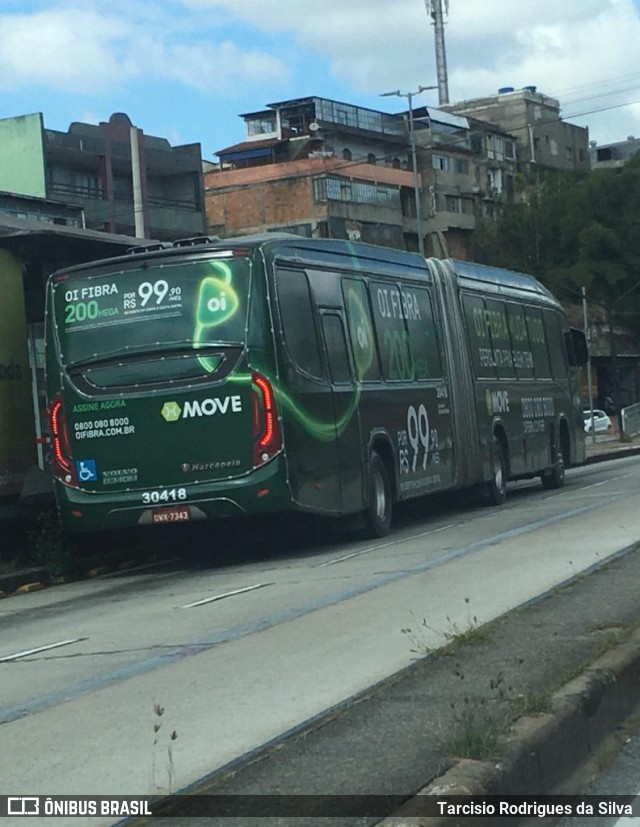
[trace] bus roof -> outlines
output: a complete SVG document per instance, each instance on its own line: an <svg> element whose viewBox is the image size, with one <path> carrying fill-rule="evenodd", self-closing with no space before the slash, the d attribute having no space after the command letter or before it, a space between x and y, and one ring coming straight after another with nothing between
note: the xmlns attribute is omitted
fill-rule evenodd
<svg viewBox="0 0 640 827"><path fill-rule="evenodd" d="M74 273L92 269L144 260L148 261L194 254L205 254L212 251L245 249L249 250L264 249L274 257L294 260L299 259L327 264L356 259L377 269L384 265L409 267L420 273L422 277L428 277L428 268L425 260L416 253L354 241L330 239L319 239L307 238L288 233L274 232L223 239L206 236L180 240L173 243L151 242L146 246L133 248L125 255L86 263L63 269L63 273Z"/></svg>
<svg viewBox="0 0 640 827"><path fill-rule="evenodd" d="M470 282L480 282L485 290L488 283L499 287L513 288L519 291L525 291L536 294L540 297L556 301L551 292L534 277L530 275L485 265L456 260L450 260L461 284L466 284L471 287Z"/></svg>
<svg viewBox="0 0 640 827"><path fill-rule="evenodd" d="M263 250L270 257L292 262L315 263L321 266L340 266L346 269L357 269L363 264L370 273L399 267L413 271L414 277L431 281L431 271L428 262L417 253L357 241L307 238L286 232L270 232L222 239L214 236L202 236L169 242L150 242L145 246L131 248L126 254L73 266L56 271L70 274L144 261L149 262L188 255L202 255L212 251L231 250ZM530 275L465 261L449 259L449 264L461 285L486 291L527 293L547 302L558 303L551 293L536 279Z"/></svg>

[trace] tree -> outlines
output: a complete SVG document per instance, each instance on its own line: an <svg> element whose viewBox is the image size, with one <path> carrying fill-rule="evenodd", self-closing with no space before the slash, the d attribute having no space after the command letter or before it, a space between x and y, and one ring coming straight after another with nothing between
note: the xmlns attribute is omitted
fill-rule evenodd
<svg viewBox="0 0 640 827"><path fill-rule="evenodd" d="M640 310L640 289L634 294L640 271L640 153L636 153L622 168L596 170L588 174L572 172L539 174L524 185L521 203L503 203L497 223L483 225L475 234L475 253L478 260L531 273L562 297L577 296L582 286L586 286L591 298L609 308L619 295L627 294L631 310Z"/></svg>

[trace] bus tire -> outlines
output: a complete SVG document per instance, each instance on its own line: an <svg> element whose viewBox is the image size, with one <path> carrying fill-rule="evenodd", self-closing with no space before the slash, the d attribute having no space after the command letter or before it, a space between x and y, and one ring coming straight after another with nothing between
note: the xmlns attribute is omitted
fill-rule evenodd
<svg viewBox="0 0 640 827"><path fill-rule="evenodd" d="M387 467L379 454L374 451L370 457L368 477L368 503L364 514L365 522L365 536L371 538L386 536L390 530L392 515L392 495L391 484Z"/></svg>
<svg viewBox="0 0 640 827"><path fill-rule="evenodd" d="M545 470L540 476L544 490L555 490L563 487L565 480L565 465L563 453L559 451L555 464L550 468Z"/></svg>
<svg viewBox="0 0 640 827"><path fill-rule="evenodd" d="M492 477L485 485L484 497L486 505L496 506L504 504L506 497L507 468L502 446L499 440L494 437L492 442L491 457Z"/></svg>

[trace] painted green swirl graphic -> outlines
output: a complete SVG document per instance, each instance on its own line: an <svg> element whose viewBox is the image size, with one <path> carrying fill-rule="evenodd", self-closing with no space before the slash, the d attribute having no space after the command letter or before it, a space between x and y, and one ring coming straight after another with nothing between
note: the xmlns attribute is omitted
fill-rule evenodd
<svg viewBox="0 0 640 827"><path fill-rule="evenodd" d="M203 347L205 343L205 337L208 330L224 323L234 316L240 305L238 294L232 285L232 269L223 262L210 263L216 275L207 276L200 282L196 304L196 324L193 336L194 347ZM197 359L208 372L213 372L219 363L219 359L202 356Z"/></svg>
<svg viewBox="0 0 640 827"><path fill-rule="evenodd" d="M346 408L335 421L323 421L311 415L304 407L294 400L288 392L284 389L279 381L270 377L267 372L260 370L272 385L278 406L281 411L287 411L307 432L311 436L320 441L327 442L333 441L344 432L358 407L361 391L358 385L354 391ZM245 374L230 376L228 381L245 385L251 383L251 374Z"/></svg>

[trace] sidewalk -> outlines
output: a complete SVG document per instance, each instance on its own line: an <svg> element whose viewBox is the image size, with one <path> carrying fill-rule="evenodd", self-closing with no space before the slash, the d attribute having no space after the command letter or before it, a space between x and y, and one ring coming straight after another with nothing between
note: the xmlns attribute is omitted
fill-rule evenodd
<svg viewBox="0 0 640 827"><path fill-rule="evenodd" d="M133 827L206 827L214 821L203 814L208 802L199 796L230 796L231 805L235 820L215 819L215 823L252 827L268 816L271 827L315 827L320 816L324 827L382 824L386 827L485 827L515 822L475 817L440 817L427 810L424 794L448 797L565 794L578 795L586 785L585 760L601 771L603 754L612 759L627 735L626 722L640 704L640 606L636 597L640 573L640 552L637 548L533 602L509 613L480 629L481 634L453 641L448 648L433 651L401 672L339 705L295 732L216 771L175 798L164 801L160 818L133 821ZM277 814L288 806L289 818ZM358 807L370 811L366 819Z"/></svg>
<svg viewBox="0 0 640 827"><path fill-rule="evenodd" d="M596 435L596 442L594 443L591 435L587 435L586 440L586 464L603 461L625 455L631 456L640 454L640 441L636 438L630 442L621 442L618 436L606 434L607 435Z"/></svg>

